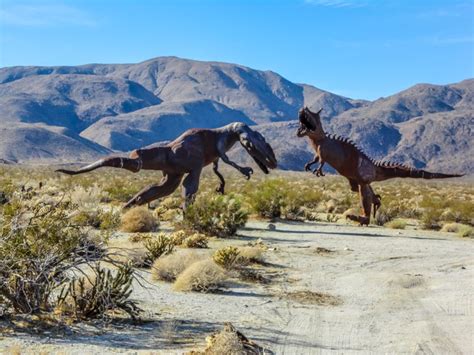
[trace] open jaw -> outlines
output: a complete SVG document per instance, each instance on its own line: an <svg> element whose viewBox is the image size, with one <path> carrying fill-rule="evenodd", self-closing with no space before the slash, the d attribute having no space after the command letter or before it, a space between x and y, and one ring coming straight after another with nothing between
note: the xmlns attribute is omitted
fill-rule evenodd
<svg viewBox="0 0 474 355"><path fill-rule="evenodd" d="M273 150L269 144L265 140L261 134L253 131L252 134L247 134L243 142L241 141L242 146L243 146L259 167L265 174L269 174L269 169L275 169L277 166L277 161L274 154Z"/></svg>

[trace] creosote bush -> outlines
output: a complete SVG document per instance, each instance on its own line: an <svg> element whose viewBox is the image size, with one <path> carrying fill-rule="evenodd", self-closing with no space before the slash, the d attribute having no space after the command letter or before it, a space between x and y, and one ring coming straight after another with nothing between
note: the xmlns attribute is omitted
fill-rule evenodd
<svg viewBox="0 0 474 355"><path fill-rule="evenodd" d="M238 228L244 226L248 218L248 213L242 208L240 200L236 196L231 194L226 196L203 193L197 197L196 201L186 209L183 220L178 226L186 230L191 230L211 236L223 237L227 237L235 234Z"/></svg>
<svg viewBox="0 0 474 355"><path fill-rule="evenodd" d="M67 289L74 280L74 275L96 269L101 261L109 261L102 243L106 238L89 234L88 230L80 227L70 217L75 206L69 202L57 202L50 204L34 201L24 201L21 196L12 200L3 208L1 216L2 224L0 235L0 302L4 308L9 307L14 313L31 314L43 312L51 312L58 304L57 291ZM131 270L127 271L128 279L132 277ZM115 281L114 285L118 286L121 282ZM125 302L125 297L120 298Z"/></svg>
<svg viewBox="0 0 474 355"><path fill-rule="evenodd" d="M121 218L121 225L120 229L125 232L150 232L155 230L158 226L158 222L153 216L151 212L145 207L134 207L123 214Z"/></svg>

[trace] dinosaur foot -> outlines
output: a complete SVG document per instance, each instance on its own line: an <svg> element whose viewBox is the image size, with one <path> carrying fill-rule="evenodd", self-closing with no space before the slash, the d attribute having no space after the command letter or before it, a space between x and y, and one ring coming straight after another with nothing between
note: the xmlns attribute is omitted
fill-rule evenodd
<svg viewBox="0 0 474 355"><path fill-rule="evenodd" d="M352 215L347 215L346 218L347 219L357 222L361 225L360 226L366 225L367 227L369 224L370 220L368 217Z"/></svg>
<svg viewBox="0 0 474 355"><path fill-rule="evenodd" d="M320 167L319 169L315 169L313 172L313 174L317 176L318 177L320 177L325 176L325 175Z"/></svg>

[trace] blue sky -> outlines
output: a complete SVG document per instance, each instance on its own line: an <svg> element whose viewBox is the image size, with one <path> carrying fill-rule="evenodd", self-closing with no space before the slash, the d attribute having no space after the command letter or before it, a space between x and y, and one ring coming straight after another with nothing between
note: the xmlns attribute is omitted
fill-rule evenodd
<svg viewBox="0 0 474 355"><path fill-rule="evenodd" d="M373 99L392 94L420 82L445 84L462 80L474 76L474 2L470 0L280 0L173 0L166 1L138 0L61 0L0 0L0 66L31 65L73 65L91 63L129 63L142 61L156 56L171 55L193 59L232 62L258 69L275 71L293 82L306 83L340 94L355 98Z"/></svg>

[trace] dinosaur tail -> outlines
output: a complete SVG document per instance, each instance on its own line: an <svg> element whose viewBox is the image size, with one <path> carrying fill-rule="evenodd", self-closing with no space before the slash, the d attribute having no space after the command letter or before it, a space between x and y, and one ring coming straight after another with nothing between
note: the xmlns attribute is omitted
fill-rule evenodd
<svg viewBox="0 0 474 355"><path fill-rule="evenodd" d="M102 167L110 167L121 168L135 172L139 171L141 168L141 159L136 159L117 157L111 157L107 158L101 159L78 170L59 169L55 171L63 173L70 175L75 175L84 173L89 172Z"/></svg>
<svg viewBox="0 0 474 355"><path fill-rule="evenodd" d="M381 175L388 179L389 178L394 178L398 177L403 178L411 178L434 179L439 179L459 177L465 176L462 174L450 174L436 173L427 171L420 169L413 168L402 165L395 164L389 163L383 163L378 166L378 168L381 173Z"/></svg>

